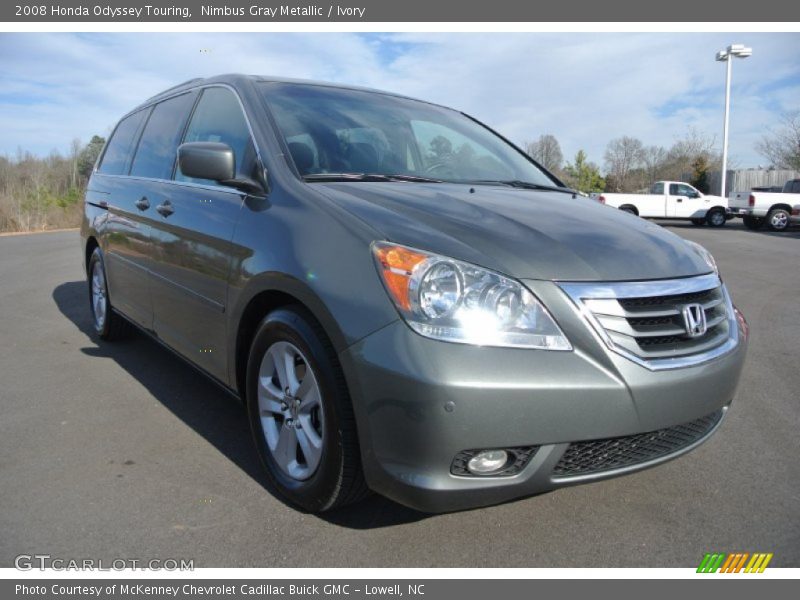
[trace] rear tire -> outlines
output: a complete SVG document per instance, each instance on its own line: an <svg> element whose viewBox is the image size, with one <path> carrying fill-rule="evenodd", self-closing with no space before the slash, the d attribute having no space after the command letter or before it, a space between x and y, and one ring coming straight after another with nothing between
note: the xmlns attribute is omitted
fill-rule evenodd
<svg viewBox="0 0 800 600"><path fill-rule="evenodd" d="M271 312L260 324L253 340L248 361L246 385L247 408L255 445L270 482L287 501L308 511L318 513L361 500L368 492L362 470L355 418L343 374L333 347L319 324L302 306L289 306Z"/></svg>
<svg viewBox="0 0 800 600"><path fill-rule="evenodd" d="M790 213L786 210L781 208L777 208L771 210L768 214L766 220L767 227L771 230L777 232L781 232L786 230L790 223Z"/></svg>
<svg viewBox="0 0 800 600"><path fill-rule="evenodd" d="M692 220L691 218L691 223L695 226L702 226L706 224L706 220L704 219L699 219L693 218Z"/></svg>
<svg viewBox="0 0 800 600"><path fill-rule="evenodd" d="M727 219L724 209L715 208L708 211L705 219L709 227L716 228L722 227L727 223Z"/></svg>
<svg viewBox="0 0 800 600"><path fill-rule="evenodd" d="M106 341L112 341L120 339L130 333L131 327L127 321L114 311L109 298L105 266L102 250L98 246L93 252L90 258L87 270L88 276L89 299L93 328L99 338Z"/></svg>
<svg viewBox="0 0 800 600"><path fill-rule="evenodd" d="M751 230L758 230L762 228L765 224L765 220L763 217L743 216L743 222L745 227Z"/></svg>
<svg viewBox="0 0 800 600"><path fill-rule="evenodd" d="M622 206L618 209L620 210L627 213L631 214L635 216L638 216L635 209L630 206Z"/></svg>

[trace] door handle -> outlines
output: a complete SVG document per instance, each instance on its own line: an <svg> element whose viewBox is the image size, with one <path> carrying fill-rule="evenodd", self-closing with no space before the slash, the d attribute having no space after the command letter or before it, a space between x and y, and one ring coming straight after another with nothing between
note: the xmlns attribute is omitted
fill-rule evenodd
<svg viewBox="0 0 800 600"><path fill-rule="evenodd" d="M147 197L144 196L135 202L135 206L141 211L147 210L150 206L150 205L149 201Z"/></svg>
<svg viewBox="0 0 800 600"><path fill-rule="evenodd" d="M170 201L166 200L161 204L156 207L157 212L165 218L169 216L174 213L174 209Z"/></svg>
<svg viewBox="0 0 800 600"><path fill-rule="evenodd" d="M677 201L678 203L682 203L683 202L683 198L678 198Z"/></svg>

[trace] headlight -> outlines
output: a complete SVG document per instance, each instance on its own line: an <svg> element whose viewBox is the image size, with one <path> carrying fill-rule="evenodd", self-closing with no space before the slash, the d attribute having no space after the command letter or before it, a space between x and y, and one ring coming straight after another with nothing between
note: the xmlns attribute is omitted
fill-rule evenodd
<svg viewBox="0 0 800 600"><path fill-rule="evenodd" d="M717 275L719 275L719 271L715 260L710 252L705 248L699 244L695 242L688 240L683 240L688 244L692 247L692 248L708 265Z"/></svg>
<svg viewBox="0 0 800 600"><path fill-rule="evenodd" d="M373 254L387 291L401 314L410 327L423 336L439 340L478 345L557 350L572 350L571 345L543 305L520 283L488 270L456 260L403 246L376 241L373 245Z"/></svg>

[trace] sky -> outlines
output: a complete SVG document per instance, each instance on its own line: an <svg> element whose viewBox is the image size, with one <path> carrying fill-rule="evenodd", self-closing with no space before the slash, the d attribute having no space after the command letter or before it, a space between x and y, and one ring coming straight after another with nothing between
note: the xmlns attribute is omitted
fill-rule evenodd
<svg viewBox="0 0 800 600"><path fill-rule="evenodd" d="M182 33L0 33L0 155L15 156L20 149L44 156L55 150L67 152L74 138L87 142L95 133L106 137L118 118L146 98L190 78L233 72L304 78L373 87L443 104L467 112L521 145L548 133L556 136L568 160L581 148L602 167L604 149L609 140L625 135L637 137L647 145L669 146L692 128L715 139L721 148L726 66L714 60L715 52L734 42L752 46L753 56L733 63L731 118L729 152L732 167L745 168L768 164L756 151L756 143L769 129L779 127L780 113L800 109L800 34L760 33L445 33Z"/></svg>

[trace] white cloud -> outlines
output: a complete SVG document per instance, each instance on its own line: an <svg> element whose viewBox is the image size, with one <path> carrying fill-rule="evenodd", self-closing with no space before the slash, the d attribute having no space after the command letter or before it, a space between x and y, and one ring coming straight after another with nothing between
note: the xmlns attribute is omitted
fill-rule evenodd
<svg viewBox="0 0 800 600"><path fill-rule="evenodd" d="M74 137L86 140L94 133L106 134L120 115L149 96L189 78L227 72L255 73L326 80L381 88L445 104L469 112L518 143L548 132L557 135L567 157L583 147L593 161L602 162L603 147L614 137L631 134L649 144L669 145L690 126L721 138L724 67L712 59L716 50L739 40L755 47L753 57L735 64L730 143L731 156L743 167L762 162L753 147L764 130L776 123L779 111L800 108L800 34L375 34L260 34L5 34L0 36L0 130L4 131L0 152L13 154L18 146L43 154L54 148L65 150Z"/></svg>

